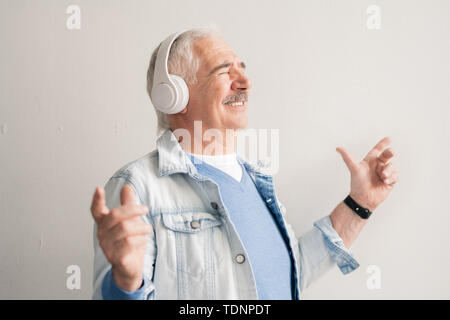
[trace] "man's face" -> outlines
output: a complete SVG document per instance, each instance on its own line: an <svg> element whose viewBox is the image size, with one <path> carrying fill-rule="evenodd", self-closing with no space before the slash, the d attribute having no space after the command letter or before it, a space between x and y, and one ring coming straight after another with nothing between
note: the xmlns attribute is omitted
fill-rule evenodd
<svg viewBox="0 0 450 320"><path fill-rule="evenodd" d="M190 96L186 114L192 121L197 120L202 120L202 125L203 129L215 128L220 130L225 129L238 129L245 128L248 123L247 115L246 111L247 107L247 98L251 85L249 80L244 73L245 69L245 65L222 39L214 38L202 38L194 42L193 47L194 51L198 55L200 63L197 73L197 82L189 87Z"/></svg>

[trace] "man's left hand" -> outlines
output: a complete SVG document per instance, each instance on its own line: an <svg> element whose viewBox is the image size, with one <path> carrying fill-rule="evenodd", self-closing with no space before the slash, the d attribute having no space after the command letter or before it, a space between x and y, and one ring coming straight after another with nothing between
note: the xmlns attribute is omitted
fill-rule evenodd
<svg viewBox="0 0 450 320"><path fill-rule="evenodd" d="M394 155L392 148L387 148L391 141L390 137L385 137L376 144L374 148L370 151L362 161L358 163L345 149L339 147L335 150L340 153L351 174L351 187L350 196L360 205L372 211L385 200L392 190L399 177L398 173L393 164L389 161Z"/></svg>

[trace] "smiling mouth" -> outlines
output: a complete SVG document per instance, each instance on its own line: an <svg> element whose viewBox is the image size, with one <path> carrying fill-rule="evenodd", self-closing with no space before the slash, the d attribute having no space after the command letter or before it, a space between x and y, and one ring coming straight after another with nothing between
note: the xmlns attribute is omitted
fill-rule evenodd
<svg viewBox="0 0 450 320"><path fill-rule="evenodd" d="M224 103L223 105L229 108L235 109L240 109L244 110L247 109L247 101L234 101L232 102Z"/></svg>
<svg viewBox="0 0 450 320"><path fill-rule="evenodd" d="M235 101L233 102L226 103L223 105L234 107L244 106L246 103L246 101Z"/></svg>
<svg viewBox="0 0 450 320"><path fill-rule="evenodd" d="M247 105L248 97L248 93L246 92L242 92L235 95L226 97L223 102L224 105L228 107L232 107L238 109L244 109Z"/></svg>

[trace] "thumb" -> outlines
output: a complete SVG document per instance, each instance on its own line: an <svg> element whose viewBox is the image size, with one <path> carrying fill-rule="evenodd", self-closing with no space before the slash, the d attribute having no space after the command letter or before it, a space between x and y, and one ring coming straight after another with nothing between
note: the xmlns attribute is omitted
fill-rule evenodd
<svg viewBox="0 0 450 320"><path fill-rule="evenodd" d="M127 204L136 204L135 195L133 189L129 184L125 184L121 190L121 196L120 194L121 199L121 203L122 205Z"/></svg>
<svg viewBox="0 0 450 320"><path fill-rule="evenodd" d="M351 173L355 171L358 167L358 164L352 156L343 148L338 147L336 150L342 156L343 160L350 171Z"/></svg>
<svg viewBox="0 0 450 320"><path fill-rule="evenodd" d="M108 214L109 210L106 204L105 196L105 192L103 188L99 187L96 187L93 198L91 206L91 212L94 218L95 219L99 219L103 216Z"/></svg>

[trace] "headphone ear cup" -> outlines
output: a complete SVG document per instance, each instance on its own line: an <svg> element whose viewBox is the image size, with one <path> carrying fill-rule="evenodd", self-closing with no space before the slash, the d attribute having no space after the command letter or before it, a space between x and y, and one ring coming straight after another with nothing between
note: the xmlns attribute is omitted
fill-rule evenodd
<svg viewBox="0 0 450 320"><path fill-rule="evenodd" d="M187 85L183 78L179 76L175 75L169 75L170 79L172 80L175 85L176 91L176 101L171 111L173 111L170 113L176 113L180 112L187 106L189 99L189 90Z"/></svg>
<svg viewBox="0 0 450 320"><path fill-rule="evenodd" d="M154 86L151 92L151 99L155 107L160 111L164 113L168 113L172 108L175 102L176 97L176 93L172 87L168 84L164 83L161 83L155 86Z"/></svg>

